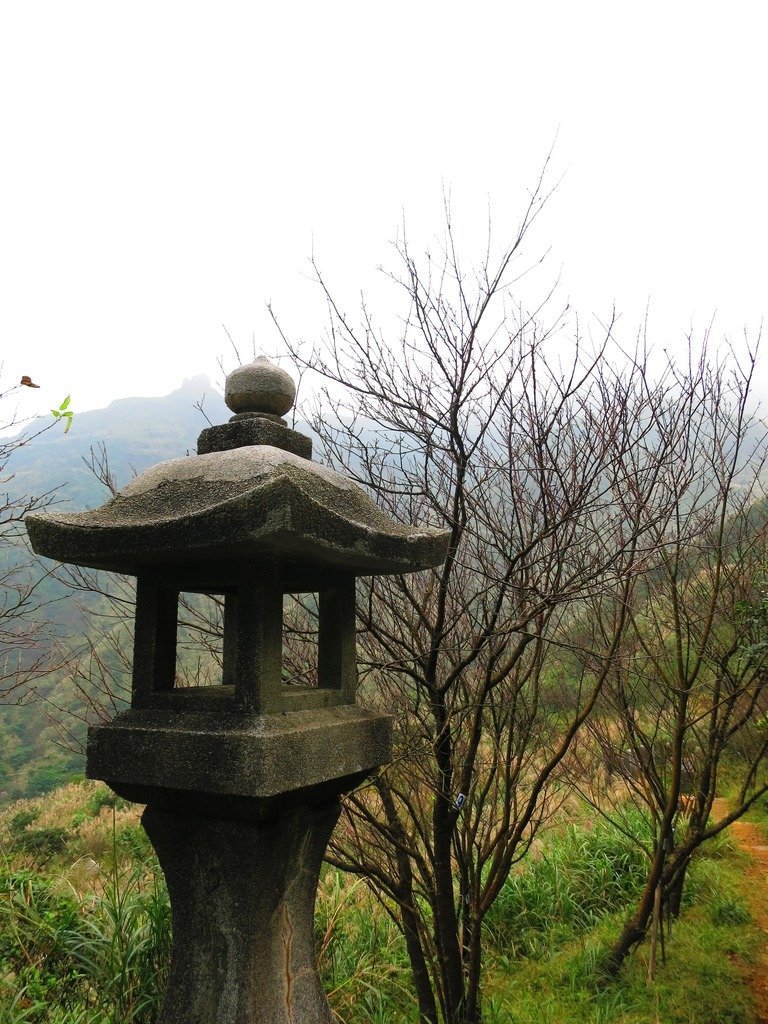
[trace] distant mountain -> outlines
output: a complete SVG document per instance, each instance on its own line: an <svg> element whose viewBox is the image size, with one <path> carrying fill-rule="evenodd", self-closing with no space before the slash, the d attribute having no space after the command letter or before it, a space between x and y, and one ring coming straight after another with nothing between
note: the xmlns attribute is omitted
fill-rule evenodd
<svg viewBox="0 0 768 1024"><path fill-rule="evenodd" d="M14 477L8 486L12 495L39 494L56 488L61 507L71 510L102 504L108 495L84 462L90 458L90 450L104 445L108 453L110 467L119 485L123 485L132 475L162 461L195 452L198 434L210 423L225 423L231 415L219 393L205 375L186 379L181 387L167 396L156 398L129 398L116 400L104 409L75 413L70 431L66 435L59 425L14 452L6 468ZM196 406L202 402L205 415Z"/></svg>

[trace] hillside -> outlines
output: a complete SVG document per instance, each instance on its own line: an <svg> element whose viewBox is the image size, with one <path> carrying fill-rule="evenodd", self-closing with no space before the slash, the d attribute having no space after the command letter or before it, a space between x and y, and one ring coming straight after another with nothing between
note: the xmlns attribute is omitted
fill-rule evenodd
<svg viewBox="0 0 768 1024"><path fill-rule="evenodd" d="M195 404L201 402L212 422L225 422L230 413L206 376L186 380L179 389L162 398L131 398L114 401L107 408L75 414L70 432L52 429L15 451L6 469L12 476L6 485L11 495L40 494L54 490L59 507L73 509L99 505L109 494L87 466L91 450L106 449L111 469L119 486L151 465L195 451L197 436L208 423ZM82 770L82 757L62 746L60 731L54 723L62 718L61 708L79 708L82 703L73 689L65 666L37 683L43 700L14 706L0 706L0 801L45 792ZM36 615L46 618L57 639L56 663L62 665L81 648L92 615L100 606L100 598L85 592L73 594L54 578L47 578L38 590L42 606ZM4 545L2 556L11 563L28 557L21 548ZM84 722L71 718L66 727L73 730L76 743L84 740ZM41 574L52 564L45 560L29 571Z"/></svg>
<svg viewBox="0 0 768 1024"><path fill-rule="evenodd" d="M103 445L107 448L111 468L118 482L123 484L134 472L139 472L161 461L194 452L198 435L208 423L196 404L202 402L205 413L213 423L225 422L231 414L207 377L197 376L184 381L181 387L170 394L159 398L128 398L116 400L105 408L75 414L70 431L50 430L15 451L7 468L13 475L11 494L39 494L55 489L63 507L71 509L88 507L101 503L105 498L105 492L86 465L91 450Z"/></svg>
<svg viewBox="0 0 768 1024"><path fill-rule="evenodd" d="M529 1021L556 1024L753 1024L757 1019L750 979L756 989L765 936L758 911L766 889L758 861L754 865L725 838L694 863L689 897L680 920L665 935L665 956L654 984L648 984L648 944L641 947L619 980L600 976L601 956L643 881L643 854L631 838L608 823L594 820L586 807L576 805L543 837L540 855L529 859L510 875L488 919L484 982L488 1024ZM85 781L0 809L0 1018L6 1024L150 1024L157 1019L159 997L167 976L171 939L170 907L163 876L139 821L141 808L114 795L101 783ZM384 907L359 880L328 865L323 868L315 909L318 963L335 1019L346 1024L409 1024L416 1019L416 1002L403 940ZM763 830L750 824L759 851L766 848Z"/></svg>

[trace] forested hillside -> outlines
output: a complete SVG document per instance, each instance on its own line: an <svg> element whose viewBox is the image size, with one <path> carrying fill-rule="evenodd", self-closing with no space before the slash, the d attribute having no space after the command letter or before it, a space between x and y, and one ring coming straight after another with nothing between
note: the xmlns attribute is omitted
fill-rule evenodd
<svg viewBox="0 0 768 1024"><path fill-rule="evenodd" d="M40 495L54 492L54 501L62 508L75 509L99 505L110 496L90 464L107 452L109 469L119 486L137 473L161 461L194 452L198 433L211 422L224 422L230 415L221 396L204 376L187 379L179 389L161 398L130 398L114 401L107 408L75 414L70 431L50 430L14 450L5 470L10 501L23 495ZM83 712L72 692L70 665L85 646L85 640L95 612L105 611L103 599L82 589L71 589L64 575L48 575L54 567L46 560L35 560L29 571L43 579L37 590L41 606L36 615L51 622L55 636L52 658L54 669L36 682L36 700L17 690L0 705L0 801L44 793L82 772L83 760L77 749L84 736L85 723L76 715ZM6 545L2 553L5 560L26 560L28 551L16 545ZM102 641L106 659L110 642L108 636Z"/></svg>

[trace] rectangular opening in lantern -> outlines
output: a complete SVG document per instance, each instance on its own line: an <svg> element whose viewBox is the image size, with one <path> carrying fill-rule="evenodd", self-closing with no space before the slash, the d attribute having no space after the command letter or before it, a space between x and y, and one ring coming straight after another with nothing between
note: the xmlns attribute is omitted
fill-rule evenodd
<svg viewBox="0 0 768 1024"><path fill-rule="evenodd" d="M222 694L224 642L224 595L192 592L181 592L179 596L174 690L195 690L201 693L207 689Z"/></svg>
<svg viewBox="0 0 768 1024"><path fill-rule="evenodd" d="M283 685L291 691L296 692L318 686L319 598L318 593L286 593L283 597L283 644L282 679Z"/></svg>

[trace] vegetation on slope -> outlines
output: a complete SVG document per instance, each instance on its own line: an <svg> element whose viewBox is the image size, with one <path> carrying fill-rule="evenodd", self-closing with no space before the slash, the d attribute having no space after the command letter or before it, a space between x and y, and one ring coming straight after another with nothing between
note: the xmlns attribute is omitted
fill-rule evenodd
<svg viewBox="0 0 768 1024"><path fill-rule="evenodd" d="M511 875L487 922L487 959L483 992L486 1024L520 1024L535 1019L543 1024L690 1024L753 1024L751 995L743 977L762 937L751 924L742 888L743 861L725 839L694 863L684 915L667 942L667 964L661 964L654 984L647 984L645 956L636 957L619 981L608 981L600 969L624 910L643 885L644 867L637 846L606 822L592 822L582 811L551 833L528 865ZM154 1024L170 951L170 910L162 877L139 822L140 808L114 797L101 783L71 783L46 797L14 803L0 818L0 840L4 854L0 870L0 1019L8 1024ZM412 1024L418 1018L403 940L387 915L361 883L327 866L321 879L316 914L316 935L323 978L336 1018L345 1024Z"/></svg>

